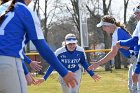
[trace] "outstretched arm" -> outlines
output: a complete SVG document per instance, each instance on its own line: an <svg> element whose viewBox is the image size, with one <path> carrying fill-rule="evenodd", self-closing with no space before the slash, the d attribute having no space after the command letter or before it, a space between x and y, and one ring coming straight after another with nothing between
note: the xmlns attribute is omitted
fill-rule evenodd
<svg viewBox="0 0 140 93"><path fill-rule="evenodd" d="M24 57L24 63L25 61L28 65L29 64L33 61L23 53Z"/></svg>
<svg viewBox="0 0 140 93"><path fill-rule="evenodd" d="M86 63L86 61L83 53L83 56L80 61L81 63L81 64L91 77L96 81L98 81L100 78L101 77L95 74L94 73L92 70L88 70L89 65L87 61Z"/></svg>
<svg viewBox="0 0 140 93"><path fill-rule="evenodd" d="M29 72L27 67L24 62L25 61L22 61L22 65L24 72L24 73L26 76Z"/></svg>
<svg viewBox="0 0 140 93"><path fill-rule="evenodd" d="M49 77L53 70L54 70L52 66L49 66L43 78L41 78L37 79L35 83L36 85L40 85L42 83Z"/></svg>
<svg viewBox="0 0 140 93"><path fill-rule="evenodd" d="M138 37L133 37L127 40L120 40L119 42L121 47L122 46L132 47L138 44Z"/></svg>
<svg viewBox="0 0 140 93"><path fill-rule="evenodd" d="M93 62L93 64L89 66L88 70L89 69L90 70L95 70L97 68L101 65L109 61L116 56L119 49L117 46L113 46L111 49L111 50L105 57L101 59L97 62Z"/></svg>
<svg viewBox="0 0 140 93"><path fill-rule="evenodd" d="M52 72L54 70L52 66L49 66L43 78L46 80Z"/></svg>

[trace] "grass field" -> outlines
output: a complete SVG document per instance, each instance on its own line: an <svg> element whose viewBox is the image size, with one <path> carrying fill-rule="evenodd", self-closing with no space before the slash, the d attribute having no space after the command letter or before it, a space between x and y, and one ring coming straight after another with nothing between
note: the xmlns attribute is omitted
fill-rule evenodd
<svg viewBox="0 0 140 93"><path fill-rule="evenodd" d="M100 81L96 82L94 82L94 81L87 73L83 74L81 82L80 91L80 93L129 93L127 87L127 75L128 69L122 69L118 70L113 70L112 74L110 71L106 71L106 72L103 70L97 70L96 73L98 73L101 77ZM53 77L49 77L47 81L38 86L33 86L35 85L29 86L29 93L63 93L61 92L61 88L60 86L57 78L57 74L53 74ZM39 78L38 76L37 78Z"/></svg>

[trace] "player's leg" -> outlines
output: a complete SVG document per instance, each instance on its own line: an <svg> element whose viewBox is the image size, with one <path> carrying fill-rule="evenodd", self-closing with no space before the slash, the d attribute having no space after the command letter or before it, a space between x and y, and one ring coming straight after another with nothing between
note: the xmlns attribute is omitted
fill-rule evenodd
<svg viewBox="0 0 140 93"><path fill-rule="evenodd" d="M137 89L137 93L140 93L140 74L138 77Z"/></svg>
<svg viewBox="0 0 140 93"><path fill-rule="evenodd" d="M130 92L131 93L132 93L132 82L133 84L132 77L132 70L133 72L132 64L129 65L128 76L128 88Z"/></svg>
<svg viewBox="0 0 140 93"><path fill-rule="evenodd" d="M133 83L133 80L132 82L132 93L137 93L138 92L137 88L137 86L138 88L137 83ZM137 58L135 56L134 62L132 66L132 70L133 70L131 74L131 78L132 77L132 73L133 74L136 67L137 62Z"/></svg>
<svg viewBox="0 0 140 93"><path fill-rule="evenodd" d="M27 83L24 72L22 64L22 61L20 59L16 59L17 69L18 76L20 83L21 90L22 92L20 93L28 93L28 89L27 91L28 87L27 89Z"/></svg>
<svg viewBox="0 0 140 93"><path fill-rule="evenodd" d="M63 93L79 93L79 90L81 78L82 70L80 68L79 70L75 72L77 81L78 82L78 86L77 84L74 88L69 87L71 88L68 88L63 79L59 74L59 80L62 90Z"/></svg>
<svg viewBox="0 0 140 93"><path fill-rule="evenodd" d="M0 64L0 93L27 93L27 89L26 80L24 80L20 79L21 76L17 73L21 73L19 74L23 73L23 76L21 77L25 78L24 73L22 72L23 70L21 60L13 57L1 56L0 57L0 61L1 59ZM22 85L23 83L23 87Z"/></svg>
<svg viewBox="0 0 140 93"><path fill-rule="evenodd" d="M76 87L70 90L72 91L69 93L79 93L80 84L81 80L82 70L80 69L75 72L77 81L78 81L78 85L74 86Z"/></svg>
<svg viewBox="0 0 140 93"><path fill-rule="evenodd" d="M137 89L137 93L140 93L140 74L138 77ZM139 56L136 62L140 62L140 58ZM140 52L139 53L140 55Z"/></svg>
<svg viewBox="0 0 140 93"><path fill-rule="evenodd" d="M70 88L68 88L62 77L59 75L59 80L62 91L62 93L70 93Z"/></svg>

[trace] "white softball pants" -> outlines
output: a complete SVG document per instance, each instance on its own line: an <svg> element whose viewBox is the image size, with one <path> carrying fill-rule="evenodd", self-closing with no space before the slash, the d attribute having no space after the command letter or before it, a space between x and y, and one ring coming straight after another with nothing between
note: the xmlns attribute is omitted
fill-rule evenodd
<svg viewBox="0 0 140 93"><path fill-rule="evenodd" d="M62 89L62 93L79 93L80 84L82 72L80 68L79 70L78 70L75 72L74 73L76 74L76 78L78 82L78 86L77 84L74 88L69 87L71 88L68 88L62 77L59 75L59 81Z"/></svg>
<svg viewBox="0 0 140 93"><path fill-rule="evenodd" d="M133 61L133 64L130 64L128 74L128 88L130 92L131 93L140 93L140 76L139 74L139 79L138 83L134 84L136 83L133 83L132 76L134 72L137 62L137 58L132 58L134 59L130 61Z"/></svg>
<svg viewBox="0 0 140 93"><path fill-rule="evenodd" d="M7 56L0 56L0 93L28 93L27 90L27 84L24 73L22 65L22 62L20 58L11 57Z"/></svg>

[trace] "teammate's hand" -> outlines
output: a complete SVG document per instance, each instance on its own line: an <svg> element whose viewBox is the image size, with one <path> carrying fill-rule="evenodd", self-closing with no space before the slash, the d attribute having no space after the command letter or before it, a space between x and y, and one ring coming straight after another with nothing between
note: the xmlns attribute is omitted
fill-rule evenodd
<svg viewBox="0 0 140 93"><path fill-rule="evenodd" d="M75 85L79 84L78 83L76 79L76 75L73 73L69 71L67 75L64 77L63 78L67 86L70 87L70 85L73 89L75 86Z"/></svg>
<svg viewBox="0 0 140 93"><path fill-rule="evenodd" d="M28 73L25 77L27 82L27 85L35 84L35 80L31 74L32 73Z"/></svg>
<svg viewBox="0 0 140 93"><path fill-rule="evenodd" d="M93 62L93 64L88 67L88 70L94 70L100 66L100 63L98 62Z"/></svg>
<svg viewBox="0 0 140 93"><path fill-rule="evenodd" d="M41 79L37 79L35 82L35 85L39 85L45 81L45 79L44 78L39 78Z"/></svg>
<svg viewBox="0 0 140 93"><path fill-rule="evenodd" d="M128 50L130 48L126 46L120 46L120 41L118 41L117 40L116 45L118 48L122 48L126 50Z"/></svg>
<svg viewBox="0 0 140 93"><path fill-rule="evenodd" d="M134 83L137 83L138 81L138 74L134 73L133 72L132 79Z"/></svg>
<svg viewBox="0 0 140 93"><path fill-rule="evenodd" d="M120 41L117 41L116 44L117 47L120 48Z"/></svg>
<svg viewBox="0 0 140 93"><path fill-rule="evenodd" d="M38 64L42 63L37 61L33 61L29 64L31 68L35 71L40 71L42 68L42 66Z"/></svg>
<svg viewBox="0 0 140 93"><path fill-rule="evenodd" d="M99 80L101 77L98 75L93 75L92 78L93 78L95 82Z"/></svg>

